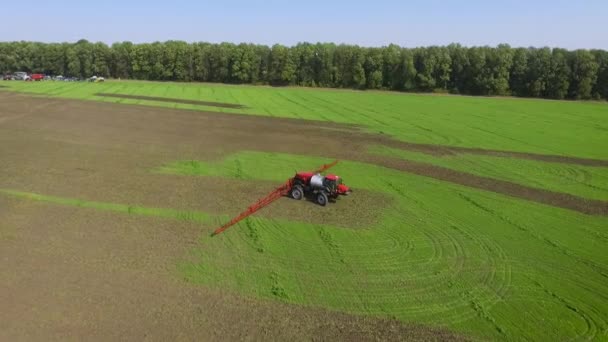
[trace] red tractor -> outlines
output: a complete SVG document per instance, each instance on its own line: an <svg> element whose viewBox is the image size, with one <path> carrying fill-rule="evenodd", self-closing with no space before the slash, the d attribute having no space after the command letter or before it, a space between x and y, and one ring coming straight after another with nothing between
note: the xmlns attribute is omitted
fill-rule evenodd
<svg viewBox="0 0 608 342"><path fill-rule="evenodd" d="M230 227L235 224L282 197L288 195L296 200L300 200L304 197L314 198L317 203L322 206L326 205L330 199L335 201L340 195L350 195L351 189L342 183L342 179L335 175L322 176L321 173L334 166L339 162L337 160L331 163L323 165L318 170L311 172L299 172L292 178L288 179L285 183L251 205L243 212L224 225L215 230L212 235L218 235Z"/></svg>
<svg viewBox="0 0 608 342"><path fill-rule="evenodd" d="M331 174L323 177L320 173L306 172L298 172L292 180L292 185L290 195L293 199L300 200L305 196L313 198L319 205L324 206L331 200L335 201L340 195L347 195L351 192L350 188L342 183L342 179L338 176Z"/></svg>

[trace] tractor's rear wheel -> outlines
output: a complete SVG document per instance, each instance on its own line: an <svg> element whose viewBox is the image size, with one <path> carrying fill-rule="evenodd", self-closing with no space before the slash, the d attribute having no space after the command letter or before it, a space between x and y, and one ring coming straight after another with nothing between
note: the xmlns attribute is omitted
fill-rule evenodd
<svg viewBox="0 0 608 342"><path fill-rule="evenodd" d="M327 202L328 202L328 198L326 194L321 192L321 193L318 194L316 199L318 204L322 206L326 206Z"/></svg>
<svg viewBox="0 0 608 342"><path fill-rule="evenodd" d="M296 185L292 188L291 193L291 197L296 200L301 200L303 197L304 193L303 189L300 185Z"/></svg>

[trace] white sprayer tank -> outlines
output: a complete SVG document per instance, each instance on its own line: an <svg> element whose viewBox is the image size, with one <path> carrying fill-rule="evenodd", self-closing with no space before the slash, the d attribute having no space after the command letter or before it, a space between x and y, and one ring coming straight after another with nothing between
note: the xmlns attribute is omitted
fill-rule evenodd
<svg viewBox="0 0 608 342"><path fill-rule="evenodd" d="M310 185L314 188L322 188L323 186L323 182L325 177L319 174L316 174L312 176L310 180Z"/></svg>

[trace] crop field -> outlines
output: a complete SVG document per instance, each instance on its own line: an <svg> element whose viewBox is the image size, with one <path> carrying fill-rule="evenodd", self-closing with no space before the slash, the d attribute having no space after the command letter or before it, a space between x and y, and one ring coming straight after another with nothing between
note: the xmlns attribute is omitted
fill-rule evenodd
<svg viewBox="0 0 608 342"><path fill-rule="evenodd" d="M119 81L97 82L1 82L0 97L0 259L0 307L0 319L11 327L0 332L0 339L55 336L61 338L174 338L339 339L608 340L608 105L604 103L407 94L337 90ZM341 162L330 171L343 177L354 193L322 208L314 203L283 198L215 238L209 233L299 171L311 170L336 158Z"/></svg>

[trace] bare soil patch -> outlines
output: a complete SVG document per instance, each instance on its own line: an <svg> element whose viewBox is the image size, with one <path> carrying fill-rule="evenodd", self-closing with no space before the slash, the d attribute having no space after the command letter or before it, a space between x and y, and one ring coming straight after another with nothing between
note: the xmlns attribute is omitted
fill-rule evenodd
<svg viewBox="0 0 608 342"><path fill-rule="evenodd" d="M209 106L224 108L239 109L243 109L247 107L237 104L203 101L183 99L162 97L157 97L137 95L120 94L106 93L98 93L94 96L118 98L125 99L143 100L160 102L164 102L196 105Z"/></svg>

